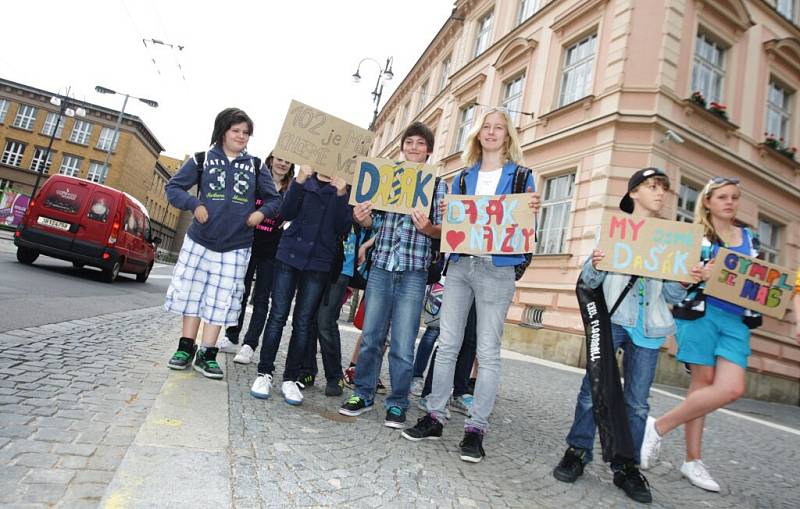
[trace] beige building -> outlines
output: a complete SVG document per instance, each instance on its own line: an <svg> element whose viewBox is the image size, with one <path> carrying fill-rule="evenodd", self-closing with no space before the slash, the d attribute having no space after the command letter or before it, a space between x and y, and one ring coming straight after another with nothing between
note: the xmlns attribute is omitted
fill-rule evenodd
<svg viewBox="0 0 800 509"><path fill-rule="evenodd" d="M765 259L790 267L800 266L800 166L790 147L800 145L800 0L457 0L453 12L379 114L373 155L397 156L402 129L413 120L425 121L436 133L434 156L450 177L462 167L460 156L467 132L486 106L506 106L515 118L527 166L535 169L544 204L539 219L539 240L532 265L521 281L509 314L504 341L516 349L575 365L583 365L582 326L573 289L581 266L593 248L603 210L616 208L632 171L651 165L667 170L673 185L663 216L690 222L698 192L711 176L739 177L744 194L739 218L760 233ZM763 327L753 332L748 381L748 395L798 404L800 400L800 347L791 339L798 324L793 310L782 320L767 318ZM682 384L689 383L674 357L675 344L671 339L662 354L657 381Z"/></svg>

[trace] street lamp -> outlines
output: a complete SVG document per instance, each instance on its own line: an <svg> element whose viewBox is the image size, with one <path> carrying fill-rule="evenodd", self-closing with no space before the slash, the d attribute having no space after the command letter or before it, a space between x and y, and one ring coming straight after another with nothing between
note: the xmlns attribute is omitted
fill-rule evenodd
<svg viewBox="0 0 800 509"><path fill-rule="evenodd" d="M68 88L65 96L58 95L50 98L50 104L59 107L58 115L54 126L50 135L48 144L43 161L37 169L37 176L31 194L31 200L28 204L36 197L36 193L43 173L47 168L47 164L50 159L51 151L55 136L60 126L64 116L73 117L85 117L86 113L85 109L81 107L75 107L69 96L70 89Z"/></svg>
<svg viewBox="0 0 800 509"><path fill-rule="evenodd" d="M356 72L352 75L354 82L359 83L361 79L360 70L360 65L366 61L374 62L379 67L379 72L374 90L371 93L375 104L375 108L372 121L369 127L370 131L373 129L379 112L379 105L382 93L384 80L389 81L394 77L391 67L392 65L393 57L389 56L384 67L377 60L368 57L361 60L358 64Z"/></svg>
<svg viewBox="0 0 800 509"><path fill-rule="evenodd" d="M137 97L127 93L119 92L99 85L94 88L98 93L107 94L118 94L126 96L118 116L114 130L112 134L111 142L108 146L107 153L103 164L103 168L107 175L108 165L112 151L116 146L125 109L129 98L133 98L153 108L157 108L159 106L157 102L153 100Z"/></svg>

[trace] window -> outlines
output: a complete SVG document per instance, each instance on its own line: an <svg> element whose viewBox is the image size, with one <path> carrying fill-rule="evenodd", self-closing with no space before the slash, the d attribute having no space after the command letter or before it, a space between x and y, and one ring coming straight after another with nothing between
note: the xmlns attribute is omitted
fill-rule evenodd
<svg viewBox="0 0 800 509"><path fill-rule="evenodd" d="M0 159L0 163L12 166L20 166L25 148L25 144L15 141L7 140L2 156Z"/></svg>
<svg viewBox="0 0 800 509"><path fill-rule="evenodd" d="M0 190L4 190L8 189L12 187L12 183L11 181L6 179L0 178Z"/></svg>
<svg viewBox="0 0 800 509"><path fill-rule="evenodd" d="M509 115L514 123L516 123L520 112L522 109L522 101L524 81L524 76L520 76L506 83L505 82L502 104L502 106L508 110Z"/></svg>
<svg viewBox="0 0 800 509"><path fill-rule="evenodd" d="M62 117L59 121L60 116L58 113L48 112L46 119L42 128L41 134L47 136L51 136L57 124L58 124L55 134L55 138L61 138L64 127L65 121Z"/></svg>
<svg viewBox="0 0 800 509"><path fill-rule="evenodd" d="M789 20L792 21L794 20L795 8L794 4L796 0L777 0L776 5L776 11Z"/></svg>
<svg viewBox="0 0 800 509"><path fill-rule="evenodd" d="M97 145L97 148L106 151L112 151L116 150L117 144L119 140L119 133L114 137L114 128L103 127L100 134Z"/></svg>
<svg viewBox="0 0 800 509"><path fill-rule="evenodd" d="M35 147L34 155L31 162L30 169L36 172L48 173L52 162L52 151L48 152L47 148ZM44 160L46 155L46 161Z"/></svg>
<svg viewBox="0 0 800 509"><path fill-rule="evenodd" d="M518 14L517 19L517 24L519 25L527 19L539 9L540 0L521 0L519 6Z"/></svg>
<svg viewBox="0 0 800 509"><path fill-rule="evenodd" d="M70 176L77 176L80 171L80 166L82 162L82 158L75 156L67 155L63 155L62 162L58 173Z"/></svg>
<svg viewBox="0 0 800 509"><path fill-rule="evenodd" d="M704 34L699 33L697 37L692 75L692 91L700 91L707 102L722 102L722 83L725 76L724 63L724 57L725 49Z"/></svg>
<svg viewBox="0 0 800 509"><path fill-rule="evenodd" d="M31 105L20 104L14 121L12 126L27 130L32 130L36 117L37 109Z"/></svg>
<svg viewBox="0 0 800 509"><path fill-rule="evenodd" d="M80 144L84 145L88 145L89 139L91 135L92 129L92 124L86 121L76 120L70 137L70 141Z"/></svg>
<svg viewBox="0 0 800 509"><path fill-rule="evenodd" d="M681 182L680 189L678 195L678 200L676 220L689 223L693 223L695 207L700 193L699 188L685 182Z"/></svg>
<svg viewBox="0 0 800 509"><path fill-rule="evenodd" d="M789 144L789 126L791 122L791 113L790 104L791 92L777 83L772 79L769 84L767 108L766 131L770 134L777 138L786 140L785 144Z"/></svg>
<svg viewBox="0 0 800 509"><path fill-rule="evenodd" d="M596 43L596 33L570 46L566 51L562 79L559 106L569 104L589 94L591 90L593 65Z"/></svg>
<svg viewBox="0 0 800 509"><path fill-rule="evenodd" d="M429 80L425 80L421 86L419 90L419 98L417 106L417 114L422 111L422 110L426 105L428 100L427 95L429 84Z"/></svg>
<svg viewBox="0 0 800 509"><path fill-rule="evenodd" d="M406 125L407 126L409 110L410 110L410 101L403 106L402 113L400 117L400 121L398 125L399 125L401 129L405 129Z"/></svg>
<svg viewBox="0 0 800 509"><path fill-rule="evenodd" d="M465 146L467 137L471 129L474 118L475 108L475 104L470 104L461 108L459 115L459 122L455 147L454 148L454 152L459 152L463 150Z"/></svg>
<svg viewBox="0 0 800 509"><path fill-rule="evenodd" d="M476 39L475 44L474 57L478 56L489 46L489 42L492 24L493 12L491 11L478 21Z"/></svg>
<svg viewBox="0 0 800 509"><path fill-rule="evenodd" d="M94 182L102 184L104 183L107 176L108 168L104 164L92 161L89 166L88 174L87 179Z"/></svg>
<svg viewBox="0 0 800 509"><path fill-rule="evenodd" d="M391 120L386 131L386 138L384 141L384 145L386 145L393 139L393 135L394 127L395 123L394 120Z"/></svg>
<svg viewBox="0 0 800 509"><path fill-rule="evenodd" d="M781 227L776 223L770 220L763 218L759 218L758 227L758 234L761 246L758 258L770 263L779 264L779 252Z"/></svg>
<svg viewBox="0 0 800 509"><path fill-rule="evenodd" d="M449 78L451 62L451 56L448 55L442 62L441 67L441 72L439 86L438 91L441 92L445 87L447 83L448 78Z"/></svg>
<svg viewBox="0 0 800 509"><path fill-rule="evenodd" d="M8 101L4 99L0 99L0 123L3 123L7 114L9 107L9 101Z"/></svg>
<svg viewBox="0 0 800 509"><path fill-rule="evenodd" d="M547 178L542 203L541 214L538 227L539 231L538 235L539 241L536 246L536 254L556 254L565 252L565 243L575 179L575 173Z"/></svg>

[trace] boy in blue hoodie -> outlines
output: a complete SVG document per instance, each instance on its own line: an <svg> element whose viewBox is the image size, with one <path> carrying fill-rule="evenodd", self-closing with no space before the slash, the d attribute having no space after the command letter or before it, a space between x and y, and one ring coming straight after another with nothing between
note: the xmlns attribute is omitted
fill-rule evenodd
<svg viewBox="0 0 800 509"><path fill-rule="evenodd" d="M269 172L256 166L256 159L247 154L246 147L253 130L253 122L245 112L237 108L227 108L217 115L211 140L212 146L205 154L201 165L193 158L188 159L166 186L166 193L171 205L179 209L193 211L194 219L187 233L167 291L164 309L183 315L182 336L179 340L178 348L167 365L172 369L185 369L195 355L194 368L208 378L222 379L223 374L216 360L218 350L215 346L221 327L237 324L244 287L244 278L253 241L253 228L267 217L277 214L281 201ZM201 319L205 323L200 349L195 344ZM196 184L199 190L197 197L187 192ZM256 211L256 198L263 200L261 207Z"/></svg>

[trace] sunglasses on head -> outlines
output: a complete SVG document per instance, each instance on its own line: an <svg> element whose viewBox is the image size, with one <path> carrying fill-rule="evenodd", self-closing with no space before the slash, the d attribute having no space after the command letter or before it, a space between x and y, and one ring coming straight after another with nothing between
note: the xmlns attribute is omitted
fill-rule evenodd
<svg viewBox="0 0 800 509"><path fill-rule="evenodd" d="M710 184L717 185L722 184L726 184L739 185L740 181L737 177L722 177L718 176L714 177L710 180Z"/></svg>

